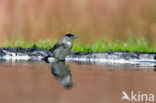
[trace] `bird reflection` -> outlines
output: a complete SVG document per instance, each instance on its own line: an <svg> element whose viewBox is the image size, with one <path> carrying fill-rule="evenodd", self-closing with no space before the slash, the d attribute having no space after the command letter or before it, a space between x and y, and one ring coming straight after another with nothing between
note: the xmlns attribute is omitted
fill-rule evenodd
<svg viewBox="0 0 156 103"><path fill-rule="evenodd" d="M63 87L68 88L69 88L73 87L72 78L71 72L68 65L64 63L66 62L63 61L55 61L51 63L51 72L59 81L60 79L60 81L63 86Z"/></svg>

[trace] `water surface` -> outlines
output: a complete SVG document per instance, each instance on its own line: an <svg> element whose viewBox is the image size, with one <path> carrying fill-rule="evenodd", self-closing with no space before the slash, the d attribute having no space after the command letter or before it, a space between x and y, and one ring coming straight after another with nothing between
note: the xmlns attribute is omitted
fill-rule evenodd
<svg viewBox="0 0 156 103"><path fill-rule="evenodd" d="M130 92L131 91L145 93L151 93L156 94L156 73L154 72L154 68L150 68L148 67L144 68L138 67L129 67L125 66L121 67L110 66L90 65L81 64L81 65L74 63L70 63L64 64L68 66L72 76L71 81L72 79L73 86L67 89L61 84L60 80L55 77L51 72L51 65L43 62L39 63L25 63L27 62L19 63L12 63L0 62L0 102L3 103L122 103L121 99L122 95L122 91ZM127 101L125 99L124 103Z"/></svg>

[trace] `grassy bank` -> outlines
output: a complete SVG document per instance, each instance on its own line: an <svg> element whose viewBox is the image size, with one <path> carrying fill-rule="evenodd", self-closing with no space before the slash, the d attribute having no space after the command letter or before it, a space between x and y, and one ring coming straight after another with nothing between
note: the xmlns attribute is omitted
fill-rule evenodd
<svg viewBox="0 0 156 103"><path fill-rule="evenodd" d="M74 45L72 51L90 52L95 52L112 51L133 51L150 52L156 52L156 43L151 45L152 44L146 43L148 42L144 39L141 39L129 38L129 40L125 42L121 41L117 41L111 42L102 39L97 41L92 44L87 45L79 41L78 40L74 42ZM6 42L1 46L4 47L8 47L6 48L10 47L12 48L16 47L29 48L35 45L36 45L36 47L45 49L49 49L58 41L54 40L55 41L45 40L39 41L35 43L30 42L25 40L18 40L14 42Z"/></svg>

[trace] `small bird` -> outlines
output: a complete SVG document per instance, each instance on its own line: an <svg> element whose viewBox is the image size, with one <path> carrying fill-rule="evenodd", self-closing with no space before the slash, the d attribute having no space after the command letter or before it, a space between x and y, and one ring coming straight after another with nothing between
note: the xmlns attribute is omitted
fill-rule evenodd
<svg viewBox="0 0 156 103"><path fill-rule="evenodd" d="M72 34L68 34L64 35L64 36L61 41L54 45L55 46L51 49L50 50L52 53L50 56L56 59L56 60L63 61L65 60L65 58L70 52L72 48L73 44L73 40L77 38L77 36L75 36ZM46 58L45 56L45 60L49 57L48 55Z"/></svg>

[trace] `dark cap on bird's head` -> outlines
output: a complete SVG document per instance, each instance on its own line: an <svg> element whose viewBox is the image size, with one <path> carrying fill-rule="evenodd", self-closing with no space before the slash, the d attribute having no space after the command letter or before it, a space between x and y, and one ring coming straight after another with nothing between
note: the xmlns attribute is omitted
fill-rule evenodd
<svg viewBox="0 0 156 103"><path fill-rule="evenodd" d="M69 37L74 39L78 38L78 37L72 34L65 34L64 37Z"/></svg>
<svg viewBox="0 0 156 103"><path fill-rule="evenodd" d="M63 43L67 44L71 44L73 40L77 38L77 36L75 36L72 34L65 34L61 41Z"/></svg>

